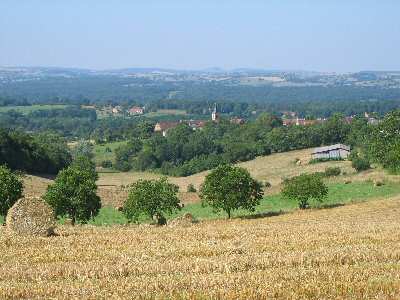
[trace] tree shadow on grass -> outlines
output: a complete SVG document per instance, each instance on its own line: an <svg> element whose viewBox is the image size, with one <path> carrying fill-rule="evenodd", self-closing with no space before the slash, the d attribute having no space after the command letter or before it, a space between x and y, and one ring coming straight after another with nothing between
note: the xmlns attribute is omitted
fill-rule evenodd
<svg viewBox="0 0 400 300"><path fill-rule="evenodd" d="M335 203L331 204L323 204L317 207L313 207L312 209L318 209L316 210L325 209L329 209L345 206L345 204L343 203Z"/></svg>
<svg viewBox="0 0 400 300"><path fill-rule="evenodd" d="M281 210L280 211L268 212L264 212L248 215L235 217L235 218L247 220L245 219L256 219L273 217L282 215L288 213L288 212Z"/></svg>
<svg viewBox="0 0 400 300"><path fill-rule="evenodd" d="M32 173L31 175L41 178L50 180L54 180L56 177L56 175L54 174L46 174L36 173Z"/></svg>

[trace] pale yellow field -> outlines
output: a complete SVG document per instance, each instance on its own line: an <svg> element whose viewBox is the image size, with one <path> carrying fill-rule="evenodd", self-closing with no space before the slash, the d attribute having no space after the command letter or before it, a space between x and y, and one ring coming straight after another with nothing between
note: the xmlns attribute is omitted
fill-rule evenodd
<svg viewBox="0 0 400 300"><path fill-rule="evenodd" d="M202 222L185 228L177 227L126 226L122 227L99 227L83 226L58 228L59 236L47 238L25 238L8 236L2 227L0 231L0 298L63 299L147 298L168 299L174 298L185 299L265 299L269 298L294 299L400 299L400 197L388 200L379 200L323 210L311 210L267 218L248 220L222 220Z"/></svg>

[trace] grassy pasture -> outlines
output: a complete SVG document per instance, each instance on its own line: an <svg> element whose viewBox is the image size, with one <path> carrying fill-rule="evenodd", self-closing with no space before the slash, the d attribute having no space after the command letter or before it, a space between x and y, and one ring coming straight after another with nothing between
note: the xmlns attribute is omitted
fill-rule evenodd
<svg viewBox="0 0 400 300"><path fill-rule="evenodd" d="M125 141L121 141L119 142L115 142L103 144L96 144L94 147L94 158L96 165L100 165L102 161L108 160L112 161L114 164L115 158L115 151L119 146L127 144L127 142ZM112 151L107 151L107 149L111 150Z"/></svg>
<svg viewBox="0 0 400 300"><path fill-rule="evenodd" d="M61 105L56 104L52 105L41 105L21 106L4 106L0 107L0 113L4 113L8 112L12 110L19 112L23 114L28 114L34 111L41 110L42 110L63 109L67 107L67 105Z"/></svg>
<svg viewBox="0 0 400 300"><path fill-rule="evenodd" d="M187 112L185 110L165 109L160 109L155 112L150 112L145 114L146 117L152 118L161 117L167 115L177 115L182 116L187 115Z"/></svg>
<svg viewBox="0 0 400 300"><path fill-rule="evenodd" d="M330 209L299 211L278 216L254 219L212 220L198 223L189 227L115 226L106 227L84 226L58 226L58 235L50 238L11 237L0 226L0 299L52 299L56 298L75 299L121 298L140 299L311 299L398 299L400 295L400 250L398 246L400 242L400 198L394 198L353 204Z"/></svg>
<svg viewBox="0 0 400 300"><path fill-rule="evenodd" d="M347 204L357 202L367 201L373 199L378 199L389 198L400 194L400 184L388 182L383 186L377 187L370 181L364 182L355 182L350 184L338 183L334 183L328 184L329 190L328 197L321 203L315 201L311 203L311 208L328 208ZM243 210L233 211L232 216L237 218L244 217L259 217L283 213L293 212L298 207L297 203L284 198L279 193L264 197L264 198L254 212L250 212ZM168 216L168 220L187 213L191 213L196 218L201 220L227 218L225 212L215 213L208 207L202 207L200 202L187 204L179 213ZM114 209L114 207L106 206L101 209L100 214L89 224L98 225L107 225L124 224L127 222L122 213ZM146 222L151 220L141 220Z"/></svg>

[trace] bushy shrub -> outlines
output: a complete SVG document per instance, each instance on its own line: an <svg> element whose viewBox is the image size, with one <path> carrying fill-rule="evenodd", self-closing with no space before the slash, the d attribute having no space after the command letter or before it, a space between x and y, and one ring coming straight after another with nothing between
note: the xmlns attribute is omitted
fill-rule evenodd
<svg viewBox="0 0 400 300"><path fill-rule="evenodd" d="M325 170L325 175L326 177L330 177L339 176L341 174L341 170L340 167L327 167Z"/></svg>
<svg viewBox="0 0 400 300"><path fill-rule="evenodd" d="M0 166L0 215L5 216L10 207L12 207L16 201L22 197L23 187L23 183L19 176L18 176L5 166Z"/></svg>
<svg viewBox="0 0 400 300"><path fill-rule="evenodd" d="M197 191L193 184L189 184L187 187L187 192L193 193L197 192Z"/></svg>
<svg viewBox="0 0 400 300"><path fill-rule="evenodd" d="M106 161L102 161L101 166L104 168L112 168L113 164L112 165L112 161L108 160L104 160Z"/></svg>
<svg viewBox="0 0 400 300"><path fill-rule="evenodd" d="M358 172L364 171L370 169L371 167L370 163L368 159L357 156L352 159L352 167Z"/></svg>

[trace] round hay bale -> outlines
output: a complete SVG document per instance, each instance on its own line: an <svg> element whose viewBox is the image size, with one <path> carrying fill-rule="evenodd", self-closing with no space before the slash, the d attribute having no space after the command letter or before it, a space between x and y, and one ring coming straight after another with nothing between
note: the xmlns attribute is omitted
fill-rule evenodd
<svg viewBox="0 0 400 300"><path fill-rule="evenodd" d="M64 225L68 226L72 226L73 224L73 222L71 218L66 218L64 221Z"/></svg>
<svg viewBox="0 0 400 300"><path fill-rule="evenodd" d="M7 214L6 221L7 229L11 232L20 235L48 236L54 234L54 231L56 224L54 213L51 207L40 198L29 198L25 197L17 201L10 209Z"/></svg>
<svg viewBox="0 0 400 300"><path fill-rule="evenodd" d="M196 223L196 221L192 214L188 213L186 213L182 216L178 217L170 222L169 223L170 226L175 226L186 227L190 226L194 223Z"/></svg>

